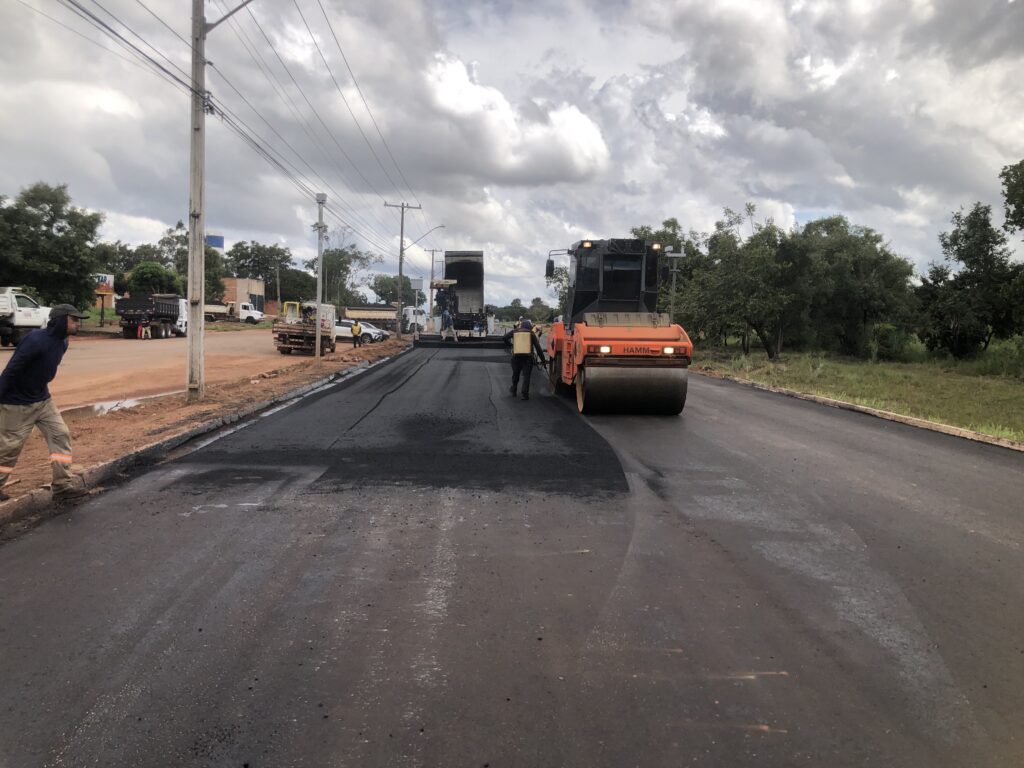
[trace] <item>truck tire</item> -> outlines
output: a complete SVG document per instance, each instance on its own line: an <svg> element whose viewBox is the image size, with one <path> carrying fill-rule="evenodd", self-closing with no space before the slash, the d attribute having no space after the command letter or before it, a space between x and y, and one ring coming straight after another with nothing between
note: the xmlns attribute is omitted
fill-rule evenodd
<svg viewBox="0 0 1024 768"><path fill-rule="evenodd" d="M17 347L21 340L22 336L21 332L16 328L12 330L10 338L10 342L12 346Z"/></svg>
<svg viewBox="0 0 1024 768"><path fill-rule="evenodd" d="M122 332L123 338L127 339L131 339L136 338L136 332L134 328L130 326L122 326Z"/></svg>
<svg viewBox="0 0 1024 768"><path fill-rule="evenodd" d="M282 355L288 355L292 354L292 349L290 348L279 347L278 350Z"/></svg>
<svg viewBox="0 0 1024 768"><path fill-rule="evenodd" d="M5 347L10 346L11 342L11 338L8 334L4 336L0 336L0 346Z"/></svg>
<svg viewBox="0 0 1024 768"><path fill-rule="evenodd" d="M259 323L258 322L254 317L251 316L246 318L245 322L249 324L255 325Z"/></svg>

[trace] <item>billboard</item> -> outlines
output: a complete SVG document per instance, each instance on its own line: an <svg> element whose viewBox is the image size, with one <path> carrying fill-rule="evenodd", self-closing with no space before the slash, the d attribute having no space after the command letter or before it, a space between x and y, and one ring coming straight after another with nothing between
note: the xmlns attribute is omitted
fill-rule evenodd
<svg viewBox="0 0 1024 768"><path fill-rule="evenodd" d="M113 294L114 290L114 275L110 274L94 274L92 277L95 284L94 293L99 294Z"/></svg>
<svg viewBox="0 0 1024 768"><path fill-rule="evenodd" d="M223 235L207 234L205 240L205 244L222 252L225 250L225 239Z"/></svg>

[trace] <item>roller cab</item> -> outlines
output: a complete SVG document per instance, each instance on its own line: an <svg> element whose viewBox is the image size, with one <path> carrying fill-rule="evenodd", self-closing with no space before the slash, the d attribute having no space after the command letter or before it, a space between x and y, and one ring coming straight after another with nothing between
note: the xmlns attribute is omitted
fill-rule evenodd
<svg viewBox="0 0 1024 768"><path fill-rule="evenodd" d="M574 395L580 412L678 414L684 409L687 389L687 369L693 356L693 344L683 328L655 310L662 274L661 245L640 240L581 241L566 251L570 256L568 314L554 324L548 335L549 375L553 390Z"/></svg>

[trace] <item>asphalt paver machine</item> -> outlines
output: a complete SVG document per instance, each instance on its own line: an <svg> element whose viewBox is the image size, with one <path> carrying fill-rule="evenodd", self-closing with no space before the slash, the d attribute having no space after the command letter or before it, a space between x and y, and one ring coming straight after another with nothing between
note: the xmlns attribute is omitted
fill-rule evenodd
<svg viewBox="0 0 1024 768"><path fill-rule="evenodd" d="M569 287L565 315L554 323L547 338L550 381L555 392L574 392L579 412L679 414L685 406L687 391L687 370L692 358L693 345L685 330L664 313L656 312L660 285L668 273L664 247L641 239L580 240L567 250L569 261ZM554 260L549 257L545 274L553 276Z"/></svg>

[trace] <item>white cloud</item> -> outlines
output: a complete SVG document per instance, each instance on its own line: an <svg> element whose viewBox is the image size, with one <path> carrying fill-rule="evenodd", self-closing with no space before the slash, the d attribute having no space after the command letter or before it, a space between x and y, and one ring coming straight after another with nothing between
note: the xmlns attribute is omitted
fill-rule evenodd
<svg viewBox="0 0 1024 768"><path fill-rule="evenodd" d="M632 0L628 3L548 2L469 3L386 0L363 4L325 3L341 43L403 175L401 180L365 109L315 2L299 1L360 124L354 123L291 4L256 3L250 6L326 124L325 130L275 58L246 10L215 30L209 41L210 87L357 229L357 244L381 253L380 270L395 270L399 221L383 200L420 202L425 211L407 215L405 232L411 241L436 224L446 224L409 251L410 269L429 273L428 248L478 247L487 253L488 302L549 295L541 278L545 253L580 238L627 235L630 227L677 217L686 229L708 230L725 205L738 209L747 199L782 226L838 211L883 233L897 250L923 266L937 255L936 234L947 227L950 211L978 200L999 206L998 169L1024 157L1024 94L1016 84L1024 57L1024 11L1020 3L980 0L966 14L959 0L718 0ZM132 242L152 239L187 214L188 99L181 91L14 3L0 4L0 132L5 138L0 193L10 195L33 181L67 182L76 204L108 213L103 235ZM230 241L254 239L288 244L301 259L315 255L315 203L213 118L208 121L207 222ZM136 5L122 2L111 8L180 66L188 68L188 48ZM176 0L152 0L151 7L184 35L188 32ZM98 41L99 34L62 9L27 0ZM270 128L223 83L225 74L274 127ZM241 31L262 59L257 66L238 37Z"/></svg>

